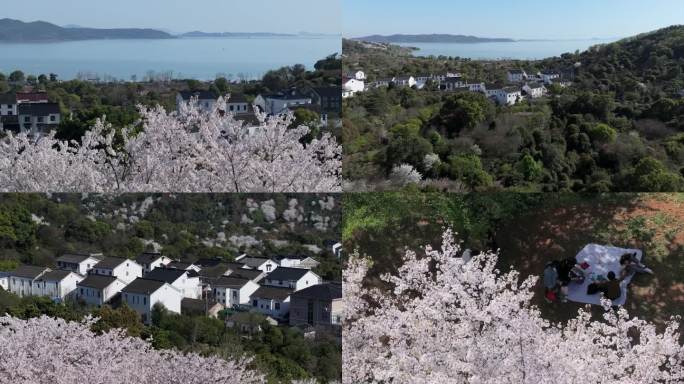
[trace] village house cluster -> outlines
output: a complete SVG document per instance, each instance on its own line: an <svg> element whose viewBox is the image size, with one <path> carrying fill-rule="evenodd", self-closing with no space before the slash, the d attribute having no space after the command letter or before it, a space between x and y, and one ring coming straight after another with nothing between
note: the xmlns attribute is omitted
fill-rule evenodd
<svg viewBox="0 0 684 384"><path fill-rule="evenodd" d="M244 121L249 125L259 125L255 114L254 107L268 116L280 115L300 109L307 109L317 113L320 117L320 123L325 126L333 116L339 116L341 109L341 91L339 87L330 86L324 87L306 87L292 88L286 91L272 94L258 94L251 104L243 94L231 94L227 102L227 109L238 120ZM181 104L189 102L192 98L196 99L201 110L212 111L220 95L212 91L184 91L178 93L176 99L177 108L180 108Z"/></svg>
<svg viewBox="0 0 684 384"><path fill-rule="evenodd" d="M241 323L235 319L257 313L274 324L288 324L293 326L338 327L342 320L341 282L326 282L311 270L320 264L310 256L285 256L274 259L242 255L233 262L224 262L219 259L201 259L194 263L176 261L160 253L143 253L134 260L107 256L100 253L70 253L61 255L56 261L57 269L22 264L12 272L0 273L0 287L19 296L45 296L57 302L73 300L81 302L88 306L97 307L107 304L115 307L125 304L140 314L142 321L149 324L154 305L160 304L173 313L199 313L215 317L224 308L232 309L235 314L227 319L228 327Z"/></svg>
<svg viewBox="0 0 684 384"><path fill-rule="evenodd" d="M0 94L0 131L5 130L12 131L16 133L23 132L27 132L32 135L36 135L54 129L60 124L61 118L61 114L59 104L49 102L47 92L27 90L29 91L21 92Z"/></svg>
<svg viewBox="0 0 684 384"><path fill-rule="evenodd" d="M566 87L571 85L570 81L564 79L560 72L549 70L539 72L527 71L520 69L512 69L507 72L507 83L502 85L496 84L489 84L476 80L468 81L460 73L450 72L439 74L406 75L387 78L379 78L367 83L366 75L361 69L343 75L343 98L353 97L357 93L376 88L393 86L398 88L405 87L413 87L417 89L422 89L431 84L437 89L447 92L481 92L500 105L511 106L527 98L533 99L542 97L546 95L548 86L555 84L561 87Z"/></svg>

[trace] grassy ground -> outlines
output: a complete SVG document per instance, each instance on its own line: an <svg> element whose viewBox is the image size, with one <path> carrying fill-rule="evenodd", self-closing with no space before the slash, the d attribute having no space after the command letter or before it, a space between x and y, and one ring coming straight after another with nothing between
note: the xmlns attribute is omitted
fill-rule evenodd
<svg viewBox="0 0 684 384"><path fill-rule="evenodd" d="M637 248L643 250L646 264L654 270L654 275L637 274L629 286L626 307L631 314L661 324L671 316L684 313L684 195L647 194L635 196L613 195L609 199L591 200L568 197L506 224L495 235L497 246L502 249L500 260L502 270L510 266L521 272L522 276L535 275L540 276L547 261L576 255L586 244L595 243ZM545 317L555 321L563 321L574 316L582 304L572 303L546 303L543 299L543 289L539 281L533 303L540 307ZM598 308L592 308L596 315L602 311Z"/></svg>
<svg viewBox="0 0 684 384"><path fill-rule="evenodd" d="M522 209L524 213L505 218L491 229L492 234L477 242L467 238L465 246L501 249L499 267L503 271L513 266L524 277L531 275L541 276L546 261L574 256L588 243L610 244L623 247L635 247L643 250L646 263L655 271L654 275L637 275L632 281L626 306L630 314L661 324L671 316L684 313L684 194L611 194L592 196L572 194L556 195L548 194L533 208ZM378 216L373 207L387 202L369 197L367 208L358 211L365 220L371 223L375 220L382 221L381 229L365 229L359 227L347 236L346 247L372 257L375 263L367 283L380 287L384 286L377 277L380 273L393 272L398 266L406 248L416 250L427 244L439 247L444 226L448 225L459 228L459 214L445 215L457 197L447 195L436 199L425 198L409 200L383 214L392 218ZM561 322L575 316L581 304L571 303L548 304L543 299L543 288L538 284L533 302L549 320ZM465 221L483 215L481 209L491 209L486 205L461 216ZM598 316L603 310L595 306L592 311Z"/></svg>

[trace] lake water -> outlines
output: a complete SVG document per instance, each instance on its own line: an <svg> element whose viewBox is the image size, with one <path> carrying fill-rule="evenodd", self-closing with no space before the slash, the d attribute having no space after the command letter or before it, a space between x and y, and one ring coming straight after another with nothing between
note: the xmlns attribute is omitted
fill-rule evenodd
<svg viewBox="0 0 684 384"><path fill-rule="evenodd" d="M522 41L467 44L459 43L401 43L397 45L420 48L414 52L414 56L436 56L440 55L476 59L518 59L523 60L527 59L534 60L557 56L565 53L585 50L592 46L616 41L618 39L595 39L591 40L571 40L549 41Z"/></svg>
<svg viewBox="0 0 684 384"><path fill-rule="evenodd" d="M302 64L312 70L315 62L331 54L341 52L341 41L340 37L319 37L236 38L185 38L162 40L94 40L69 42L16 44L0 43L0 72L7 74L18 68L28 74L56 73L63 80L76 78L79 73L91 73L101 76L107 75L129 81L134 74L141 81L150 70L159 73L173 71L174 78L192 78L202 80L213 80L217 74L230 75L234 78L260 78L266 71L287 65Z"/></svg>

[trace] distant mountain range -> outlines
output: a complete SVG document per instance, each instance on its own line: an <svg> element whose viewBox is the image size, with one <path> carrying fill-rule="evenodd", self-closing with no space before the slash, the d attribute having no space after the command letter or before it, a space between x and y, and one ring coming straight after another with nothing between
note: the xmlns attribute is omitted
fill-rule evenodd
<svg viewBox="0 0 684 384"><path fill-rule="evenodd" d="M292 37L296 36L307 37L333 36L333 35L302 32L295 34L260 32L224 32L216 33L197 31L177 34L157 29L126 28L120 29L107 29L87 28L72 24L60 26L45 21L25 22L6 18L0 20L0 42L50 42L84 40L113 39L164 39L201 37L222 38L259 38L282 37Z"/></svg>
<svg viewBox="0 0 684 384"><path fill-rule="evenodd" d="M0 19L0 41L7 42L39 42L62 41L109 39L164 39L175 38L170 34L152 29L124 28L126 29L101 29L77 27L72 27L66 28L42 21L31 22L27 23L22 21L4 18L6 19Z"/></svg>
<svg viewBox="0 0 684 384"><path fill-rule="evenodd" d="M407 34L395 34L393 35L374 35L356 38L352 40L358 40L379 43L476 43L499 42L514 42L517 40L506 38L483 38L474 36L443 34L417 34L413 35Z"/></svg>

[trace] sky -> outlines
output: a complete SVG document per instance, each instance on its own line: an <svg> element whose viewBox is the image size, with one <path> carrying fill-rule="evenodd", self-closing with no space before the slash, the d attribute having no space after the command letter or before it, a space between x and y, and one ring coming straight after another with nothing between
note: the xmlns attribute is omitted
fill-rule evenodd
<svg viewBox="0 0 684 384"><path fill-rule="evenodd" d="M577 39L626 37L676 24L684 24L684 0L533 0L343 0L343 36L348 37L359 37L374 34L421 34L440 33L474 35L480 37L496 37L526 39Z"/></svg>
<svg viewBox="0 0 684 384"><path fill-rule="evenodd" d="M43 20L62 26L72 24L86 27L103 28L150 28L161 29L173 32L186 32L196 30L208 32L259 32L292 33L301 32L339 34L341 30L341 0L291 0L287 1L271 0L120 0L111 1L91 0L31 0L29 1L3 1L0 13L0 18L9 18L30 21Z"/></svg>

